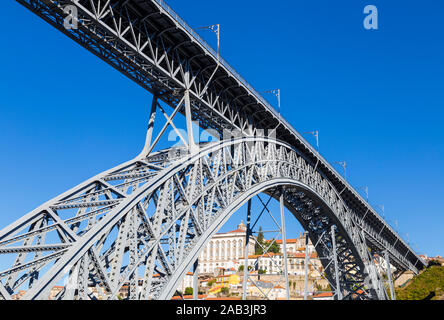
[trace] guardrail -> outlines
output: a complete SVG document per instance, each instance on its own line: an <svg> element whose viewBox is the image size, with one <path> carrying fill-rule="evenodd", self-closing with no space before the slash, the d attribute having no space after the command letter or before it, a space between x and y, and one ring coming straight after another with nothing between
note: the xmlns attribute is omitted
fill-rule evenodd
<svg viewBox="0 0 444 320"><path fill-rule="evenodd" d="M186 30L203 46L213 55L216 60L217 60L238 80L254 94L258 100L260 100L263 104L272 109L275 110L266 99L261 96L234 68L219 55L219 59L217 52L204 40L198 35L196 31L187 24L165 1L161 0L153 0L156 2L167 12Z"/></svg>
<svg viewBox="0 0 444 320"><path fill-rule="evenodd" d="M293 127L293 126L280 116L280 115L272 105L247 82L233 67L221 57L217 53L207 42L198 35L196 31L185 22L164 0L152 0L157 3L175 20L201 45L212 55L214 59L220 63L239 81L265 106L290 130L311 150L313 154L317 155L321 161L323 161L330 170L335 173L338 178L353 192L355 196L363 202L372 212L377 218L385 223L390 231L397 236L406 247L418 257L418 255L406 242L377 212L372 206L368 204L356 190L345 180L336 171L327 160L320 155L308 142L305 138L300 135Z"/></svg>

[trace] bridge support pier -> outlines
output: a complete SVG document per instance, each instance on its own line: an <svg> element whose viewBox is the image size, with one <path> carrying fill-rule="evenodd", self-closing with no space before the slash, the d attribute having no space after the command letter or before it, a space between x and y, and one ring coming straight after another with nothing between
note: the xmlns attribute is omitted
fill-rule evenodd
<svg viewBox="0 0 444 320"><path fill-rule="evenodd" d="M156 119L156 114L158 101L158 97L155 95L153 95L152 103L151 107L149 120L147 132L146 136L146 140L144 148L142 152L142 154L147 155L151 147L153 135L155 119Z"/></svg>
<svg viewBox="0 0 444 320"><path fill-rule="evenodd" d="M333 253L334 265L335 272L336 290L336 299L341 301L343 297L340 285L339 276L339 271L337 253L336 243L335 226L332 226L331 229L332 244L333 248L332 249Z"/></svg>
<svg viewBox="0 0 444 320"><path fill-rule="evenodd" d="M193 300L198 300L198 279L199 269L198 267L199 261L200 260L196 259L193 269Z"/></svg>
<svg viewBox="0 0 444 320"><path fill-rule="evenodd" d="M285 224L284 205L284 192L282 188L281 187L280 194L280 206L281 224L281 228L283 247L284 270L285 285L286 291L286 300L290 300L289 286L288 273L287 249L286 244L286 228Z"/></svg>
<svg viewBox="0 0 444 320"><path fill-rule="evenodd" d="M308 256L309 252L308 250L309 236L307 231L305 234L305 258L304 265L305 269L304 282L304 300L307 300L308 296L308 268L309 258Z"/></svg>
<svg viewBox="0 0 444 320"><path fill-rule="evenodd" d="M249 275L248 264L248 258L249 254L248 250L249 240L251 232L251 198L248 202L247 209L247 220L246 229L247 227L246 233L244 261L244 268L243 272L244 274L243 279L242 296L242 300L246 300L247 294L247 283Z"/></svg>
<svg viewBox="0 0 444 320"><path fill-rule="evenodd" d="M391 300L396 300L395 291L392 278L390 261L389 254L389 253L386 249L384 256L385 254L385 259L387 267L387 273L389 285L391 297Z"/></svg>

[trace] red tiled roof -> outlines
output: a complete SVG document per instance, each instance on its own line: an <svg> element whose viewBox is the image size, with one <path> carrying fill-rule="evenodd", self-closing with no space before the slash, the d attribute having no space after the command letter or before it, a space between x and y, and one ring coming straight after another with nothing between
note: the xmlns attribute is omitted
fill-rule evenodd
<svg viewBox="0 0 444 320"><path fill-rule="evenodd" d="M286 243L297 243L298 241L298 239L288 239L287 238ZM283 240L281 239L274 241L278 244L282 244L283 242Z"/></svg>
<svg viewBox="0 0 444 320"><path fill-rule="evenodd" d="M333 293L329 292L324 292L313 296L313 298L329 297L332 297L333 295Z"/></svg>
<svg viewBox="0 0 444 320"><path fill-rule="evenodd" d="M193 299L193 295L184 295L183 298L185 300L189 300ZM182 297L180 296L175 296L170 300L182 300ZM198 299L203 299L207 297L207 295L198 295Z"/></svg>
<svg viewBox="0 0 444 320"><path fill-rule="evenodd" d="M280 256L283 254L281 253L275 253L271 252L266 254L260 255L249 255L249 257L247 258L252 259L261 257Z"/></svg>
<svg viewBox="0 0 444 320"><path fill-rule="evenodd" d="M287 255L295 258L305 258L305 253L287 253ZM312 259L317 258L317 254L316 253L312 253L311 255L310 253L310 259Z"/></svg>
<svg viewBox="0 0 444 320"><path fill-rule="evenodd" d="M229 233L243 233L246 231L241 229L237 229L232 231L226 232Z"/></svg>

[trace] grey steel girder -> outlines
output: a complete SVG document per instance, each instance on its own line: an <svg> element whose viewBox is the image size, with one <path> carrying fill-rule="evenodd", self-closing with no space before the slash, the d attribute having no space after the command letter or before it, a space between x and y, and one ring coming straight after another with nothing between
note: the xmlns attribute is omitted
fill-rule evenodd
<svg viewBox="0 0 444 320"><path fill-rule="evenodd" d="M353 221L354 212L348 209L332 185L288 144L261 137L247 137L205 145L198 153L189 155L184 150L176 150L161 161L156 160L157 154L148 157L144 155L97 176L41 206L0 233L0 254L6 254L9 245L22 247L12 267L0 273L1 280L11 296L35 272L39 274L23 299L48 299L51 288L67 277L67 284L58 299L89 299L92 295L91 288L98 285L107 299L115 299L124 285L131 290L130 299L170 299L183 276L193 265L205 245L224 223L245 203L257 194L280 187L284 188L285 205L308 231L314 244L334 226L336 227L337 259L344 298L385 299L381 282L372 272L374 266L359 228ZM320 255L332 257L331 237L327 234L317 249ZM331 263L325 262L326 274L333 285L335 276ZM34 243L36 237L44 238L37 248ZM33 257L34 253L46 254ZM17 262L26 259L28 263ZM51 241L51 246L44 241Z"/></svg>
<svg viewBox="0 0 444 320"><path fill-rule="evenodd" d="M122 287L128 288L129 299L167 299L172 295L182 277L196 260L200 251L211 237L238 208L259 193L278 194L272 190L279 188L285 191L284 203L307 231L320 256L329 282L344 299L388 299L373 260L373 254L386 253L397 273L407 270L418 272L425 264L402 239L332 167L231 67L222 59L162 0L101 1L97 0L16 0L30 10L150 92L154 94L145 147L141 155L130 161L96 176L46 203L0 231L0 257L11 266L0 272L0 299L9 299L22 288L28 289L22 299L47 299L53 285L64 285L56 299L94 299L93 287L108 299L116 299ZM197 121L202 129L216 132L222 142L197 145L193 140L192 121ZM185 146L155 152L157 144L169 126L175 130ZM78 29L64 29L64 7L74 5L78 10ZM187 137L182 137L173 122L177 114L186 115ZM154 122L159 121L155 114L164 115L167 121L159 134L154 136ZM278 140L263 138L264 131L275 135ZM165 110L165 104L175 110L169 116ZM337 250L332 253L333 241Z"/></svg>
<svg viewBox="0 0 444 320"><path fill-rule="evenodd" d="M236 130L245 135L255 135L260 130L275 130L277 138L290 144L294 147L321 172L326 176L339 192L346 204L357 213L357 220L363 219L362 223L366 229L367 242L374 252L382 254L387 245L394 247L389 253L397 268L417 272L426 264L384 220L299 133L276 112L265 99L204 41L162 0L130 0L126 1L74 0L16 0L74 40L174 108L178 105L183 92L188 89L190 96L192 119L197 120L202 128L217 130L222 136L224 130L232 131ZM66 15L63 10L68 4L78 7L79 21L78 29L64 29L63 22ZM190 81L185 80L185 73L190 73ZM183 108L178 111L184 114Z"/></svg>

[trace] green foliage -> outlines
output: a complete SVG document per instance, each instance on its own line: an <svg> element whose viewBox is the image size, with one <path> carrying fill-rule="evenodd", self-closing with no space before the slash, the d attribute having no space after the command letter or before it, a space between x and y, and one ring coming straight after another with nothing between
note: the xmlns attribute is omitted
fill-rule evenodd
<svg viewBox="0 0 444 320"><path fill-rule="evenodd" d="M275 242L273 242L273 243L269 249L269 252L274 253L280 253L280 246Z"/></svg>
<svg viewBox="0 0 444 320"><path fill-rule="evenodd" d="M319 284L316 284L316 290L319 292L328 292L332 291L332 290L329 284L328 284L324 287Z"/></svg>
<svg viewBox="0 0 444 320"><path fill-rule="evenodd" d="M239 266L238 270L239 272L243 272L244 270L244 265L240 265L242 266ZM253 268L252 266L248 266L248 270L250 271L254 269Z"/></svg>
<svg viewBox="0 0 444 320"><path fill-rule="evenodd" d="M266 270L259 269L258 272L258 274L266 274Z"/></svg>
<svg viewBox="0 0 444 320"><path fill-rule="evenodd" d="M255 246L255 255L261 255L263 254L263 250L261 246L261 245L265 247L264 244L264 237L262 229L262 227L259 227L259 230L256 243Z"/></svg>
<svg viewBox="0 0 444 320"><path fill-rule="evenodd" d="M439 261L435 260L431 260L430 262L429 260L428 267L435 266L441 266L441 263Z"/></svg>
<svg viewBox="0 0 444 320"><path fill-rule="evenodd" d="M267 248L270 244L270 242L269 241L264 239L263 230L262 232L262 227L259 227L259 229L257 239L255 246L255 254L257 255L261 255L265 254L263 248ZM268 250L268 252L273 253L280 253L280 246L274 241Z"/></svg>
<svg viewBox="0 0 444 320"><path fill-rule="evenodd" d="M185 295L192 295L193 293L193 288L191 287L187 287L185 290Z"/></svg>
<svg viewBox="0 0 444 320"><path fill-rule="evenodd" d="M229 288L225 287L222 287L221 289L221 293L225 295L228 295L229 293Z"/></svg>
<svg viewBox="0 0 444 320"><path fill-rule="evenodd" d="M396 288L396 296L397 300L421 300L434 295L438 297L442 294L444 287L444 267L440 266L431 266L423 272L417 276L413 278L407 286L403 288Z"/></svg>
<svg viewBox="0 0 444 320"><path fill-rule="evenodd" d="M208 281L208 286L211 287L216 283L216 280L214 279L212 279Z"/></svg>

